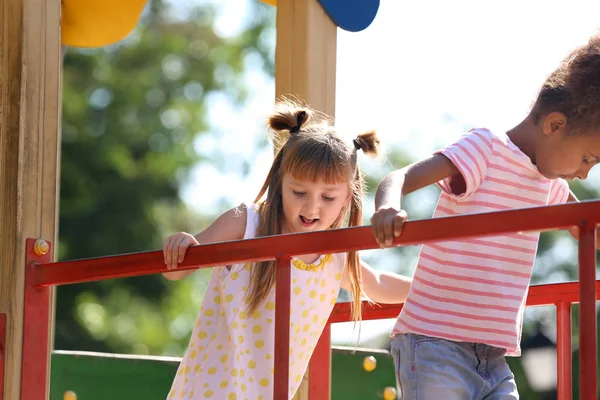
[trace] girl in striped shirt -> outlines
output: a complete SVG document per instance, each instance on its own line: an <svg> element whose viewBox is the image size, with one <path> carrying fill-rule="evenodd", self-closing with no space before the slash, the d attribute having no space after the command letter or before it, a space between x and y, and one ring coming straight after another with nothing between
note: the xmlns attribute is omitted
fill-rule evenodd
<svg viewBox="0 0 600 400"><path fill-rule="evenodd" d="M539 236L536 231L491 237L460 240L423 245L408 297L392 332L392 347L397 379L405 400L518 399L518 390L504 356L519 356L523 313ZM394 238L400 235L407 215L400 205L401 197L436 182L442 191L433 216L438 217L556 204L578 200L569 189L567 180L586 178L600 157L600 36L593 36L587 44L573 51L545 81L528 116L508 132L480 128L470 130L455 142L441 149L428 158L388 174L379 184L375 200L376 211L371 220L374 234L382 248L391 246Z"/></svg>

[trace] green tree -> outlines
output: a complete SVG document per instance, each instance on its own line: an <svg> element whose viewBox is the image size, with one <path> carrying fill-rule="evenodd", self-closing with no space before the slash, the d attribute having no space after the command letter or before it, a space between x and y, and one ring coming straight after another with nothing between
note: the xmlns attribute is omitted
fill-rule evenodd
<svg viewBox="0 0 600 400"><path fill-rule="evenodd" d="M216 10L208 5L193 10L183 19L162 1L152 1L148 5L135 31L119 44L99 49L68 49L64 62L63 119L59 237L59 259L75 259L161 248L165 234L180 230L196 231L206 224L208 215L196 215L183 206L178 191L188 177L191 167L202 159L193 146L199 135L211 135L206 115L211 95L217 93L225 94L234 104L243 105L247 97L246 84L243 79L246 57L261 58L266 74L273 74L272 50L262 36L269 33L274 24L274 9L256 1L251 2L251 18L243 32L234 37L222 38L213 29ZM57 296L55 348L62 349L147 353L154 354L178 354L187 343L190 312L182 312L197 303L193 280L171 283L159 275L64 286L58 287ZM208 274L203 271L197 274L200 281ZM178 320L180 313L189 317Z"/></svg>

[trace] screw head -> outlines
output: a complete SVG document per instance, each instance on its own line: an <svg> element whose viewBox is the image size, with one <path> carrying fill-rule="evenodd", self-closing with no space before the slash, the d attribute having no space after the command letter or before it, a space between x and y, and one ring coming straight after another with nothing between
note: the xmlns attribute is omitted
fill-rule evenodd
<svg viewBox="0 0 600 400"><path fill-rule="evenodd" d="M34 253L38 256L42 256L47 254L50 248L48 242L42 239L39 239L35 241L34 246Z"/></svg>

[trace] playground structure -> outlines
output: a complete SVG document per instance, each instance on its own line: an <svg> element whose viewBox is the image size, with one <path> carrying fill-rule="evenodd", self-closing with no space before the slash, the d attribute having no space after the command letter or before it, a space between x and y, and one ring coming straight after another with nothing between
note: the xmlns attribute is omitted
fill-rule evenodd
<svg viewBox="0 0 600 400"><path fill-rule="evenodd" d="M65 13L77 1L59 0L13 0L3 2L0 10L3 26L0 72L0 222L0 393L3 399L35 400L48 398L53 325L54 285L166 272L159 251L66 262L54 263L52 244L57 242L57 215L60 148L60 119L61 45L70 43L61 40L61 27L65 39L83 37L68 30L67 21L77 27L86 26L85 17L94 19L106 14L80 13ZM524 231L541 231L578 226L580 231L579 254L579 282L531 287L527 305L556 305L558 318L558 391L560 400L571 399L571 303L580 302L580 378L582 399L597 398L596 301L598 297L598 283L595 278L596 251L595 244L596 227L600 221L600 201L575 204L410 222L396 245L408 245L434 241ZM335 116L336 25L320 4L344 2L308 0L278 0L277 8L276 95L291 94L304 99L313 107ZM297 235L290 235L199 246L190 250L181 268L188 269L229 263L274 259L278 260L276 316L277 324L274 399L287 399L287 384L289 337L289 262L291 256L311 253L370 249L378 248L368 226ZM330 323L349 321L349 306L343 303L337 305L312 357L308 373L308 395L311 400L329 399L331 390ZM392 318L398 314L400 306L366 308L363 319ZM123 17L123 25L133 27L146 1L130 0L123 3L139 11ZM118 40L128 33L125 29L109 40ZM108 5L99 11L117 8Z"/></svg>

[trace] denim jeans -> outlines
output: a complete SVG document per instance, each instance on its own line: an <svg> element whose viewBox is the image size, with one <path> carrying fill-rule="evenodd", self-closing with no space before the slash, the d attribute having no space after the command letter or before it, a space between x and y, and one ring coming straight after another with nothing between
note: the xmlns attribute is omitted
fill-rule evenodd
<svg viewBox="0 0 600 400"><path fill-rule="evenodd" d="M515 400L519 397L514 377L505 359L506 350L479 343L455 342L447 340L413 334L399 334L392 340L391 351L394 361L396 377L403 400Z"/></svg>

